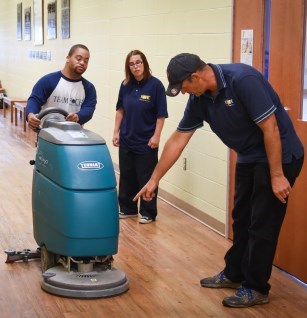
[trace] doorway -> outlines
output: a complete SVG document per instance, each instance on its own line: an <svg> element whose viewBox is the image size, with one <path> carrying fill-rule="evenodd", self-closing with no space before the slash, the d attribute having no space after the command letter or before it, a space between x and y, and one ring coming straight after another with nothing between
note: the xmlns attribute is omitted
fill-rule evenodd
<svg viewBox="0 0 307 318"><path fill-rule="evenodd" d="M299 136L303 143L306 151L307 147L307 122L304 118L304 77L305 45L305 36L306 20L305 16L306 0L234 0L233 58L233 62L240 62L241 30L253 30L253 46L252 65L268 77L268 79L279 95L283 104L286 108ZM307 165L305 161L301 174L297 180L290 197L287 212L281 232L274 262L275 265L288 272L304 282L307 282L307 255L304 251L307 241L306 229L307 225L307 196L304 191L307 187ZM234 174L236 155L231 150L230 159L230 183L229 220L231 220L231 212L233 205L234 183ZM229 227L230 238L232 238L231 223Z"/></svg>

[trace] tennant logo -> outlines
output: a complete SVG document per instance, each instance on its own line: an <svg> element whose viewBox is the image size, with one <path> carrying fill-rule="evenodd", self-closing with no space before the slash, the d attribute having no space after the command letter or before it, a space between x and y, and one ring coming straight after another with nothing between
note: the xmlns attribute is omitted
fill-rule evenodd
<svg viewBox="0 0 307 318"><path fill-rule="evenodd" d="M104 166L101 162L95 161L85 161L78 164L78 169L83 170L99 170L104 168Z"/></svg>

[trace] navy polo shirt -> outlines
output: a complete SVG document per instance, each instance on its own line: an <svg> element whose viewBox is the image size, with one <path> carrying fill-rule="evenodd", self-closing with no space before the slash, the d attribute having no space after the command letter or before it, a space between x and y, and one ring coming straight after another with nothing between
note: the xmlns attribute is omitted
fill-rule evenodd
<svg viewBox="0 0 307 318"><path fill-rule="evenodd" d="M263 133L257 124L269 116L274 113L276 117L280 133L282 145L282 157L283 163L288 163L292 161L292 157L298 158L302 157L304 152L303 146L294 129L293 125L278 96L270 84L261 73L252 67L241 63L234 63L232 64L218 64L220 65L209 64L216 76L218 87L218 93L215 97L211 96L209 90L198 97L191 94L188 101L183 117L179 124L177 131L184 132L192 131L203 126L203 121L206 121L210 126L213 132L230 148L236 151L238 155L237 161L241 163L262 162L267 162L267 158L263 138Z"/></svg>
<svg viewBox="0 0 307 318"><path fill-rule="evenodd" d="M154 134L156 127L157 118L168 117L165 89L161 81L151 75L147 80L143 80L139 82L133 78L129 83L125 85L122 83L120 87L116 109L124 108L124 116L120 128L120 147L128 149L136 153L141 154L148 153L152 151L157 151L157 149L152 149L147 145L150 139Z"/></svg>

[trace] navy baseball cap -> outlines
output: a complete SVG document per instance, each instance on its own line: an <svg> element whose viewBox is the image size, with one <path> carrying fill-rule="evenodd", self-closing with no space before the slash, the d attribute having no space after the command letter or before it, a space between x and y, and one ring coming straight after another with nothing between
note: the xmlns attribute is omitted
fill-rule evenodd
<svg viewBox="0 0 307 318"><path fill-rule="evenodd" d="M201 66L203 62L201 60L197 55L188 53L181 53L172 58L169 63L167 69L167 76L169 83L168 87L166 91L166 95L173 97L177 96L181 90L182 82L186 79L192 74L196 72Z"/></svg>

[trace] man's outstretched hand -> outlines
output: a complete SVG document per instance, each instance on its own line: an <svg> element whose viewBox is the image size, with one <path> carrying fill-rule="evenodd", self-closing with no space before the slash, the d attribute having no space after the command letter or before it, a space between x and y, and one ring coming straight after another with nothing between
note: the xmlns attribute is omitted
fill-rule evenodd
<svg viewBox="0 0 307 318"><path fill-rule="evenodd" d="M133 199L133 201L137 201L141 196L143 200L147 201L151 201L155 196L156 195L154 191L158 187L158 183L154 182L153 180L149 180L145 186L141 189Z"/></svg>

